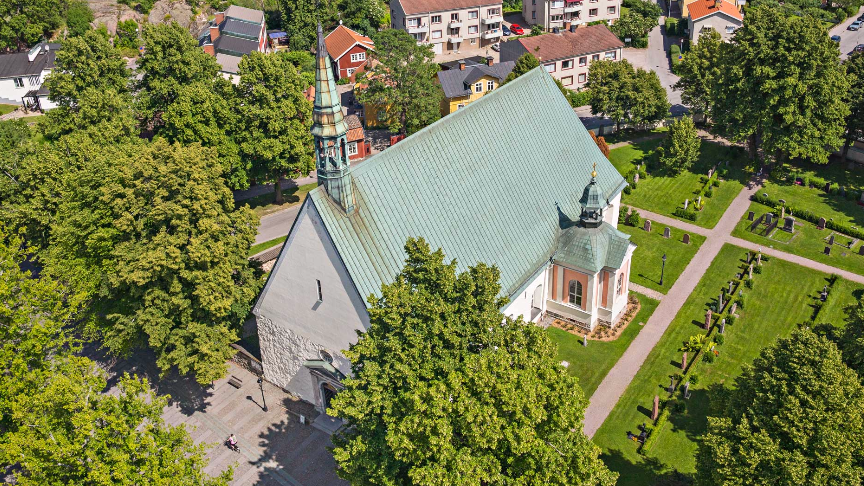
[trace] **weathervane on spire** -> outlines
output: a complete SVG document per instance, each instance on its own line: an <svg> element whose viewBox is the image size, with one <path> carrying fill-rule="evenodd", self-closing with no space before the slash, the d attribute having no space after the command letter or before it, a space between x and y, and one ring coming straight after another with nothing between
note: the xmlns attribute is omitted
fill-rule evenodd
<svg viewBox="0 0 864 486"><path fill-rule="evenodd" d="M596 178L597 174L596 168L596 164L597 166L596 161L593 165L593 170L591 174L592 178Z"/></svg>

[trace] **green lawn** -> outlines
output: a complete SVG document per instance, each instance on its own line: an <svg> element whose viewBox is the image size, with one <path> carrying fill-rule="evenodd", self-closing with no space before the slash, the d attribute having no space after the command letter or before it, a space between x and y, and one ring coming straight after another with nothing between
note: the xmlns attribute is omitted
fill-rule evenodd
<svg viewBox="0 0 864 486"><path fill-rule="evenodd" d="M677 175L666 175L656 168L655 151L663 140L650 140L611 150L609 159L621 174L625 175L639 163L649 162L648 177L640 180L635 190L630 194L623 194L622 203L679 219L672 213L679 207L683 208L684 202L687 198L693 203L695 196L702 187L701 177L707 175L709 169L718 164L720 168L725 168L725 161L729 160L728 175L713 191L713 197L705 200L705 207L700 213L695 224L708 228L713 228L731 203L741 190L749 177L746 154L743 150L737 147L726 147L716 143L703 141L699 158L690 170Z"/></svg>
<svg viewBox="0 0 864 486"><path fill-rule="evenodd" d="M263 251L278 245L282 243L286 240L287 236L283 236L271 240L253 245L250 249L248 254L250 257L259 253Z"/></svg>
<svg viewBox="0 0 864 486"><path fill-rule="evenodd" d="M839 279L832 288L828 301L822 309L817 319L817 323L830 323L837 327L842 327L845 323L846 314L844 309L849 305L855 304L864 297L864 290L861 285L847 280Z"/></svg>
<svg viewBox="0 0 864 486"><path fill-rule="evenodd" d="M864 227L864 207L858 205L856 201L846 199L837 195L832 195L819 188L811 188L782 182L775 179L764 183L764 188L759 191L766 194L775 199L783 199L793 207L807 210L818 216L860 227ZM849 187L849 183L842 181L838 183Z"/></svg>
<svg viewBox="0 0 864 486"><path fill-rule="evenodd" d="M643 327L638 324L647 322L659 302L637 293L631 293L640 301L641 309L628 326L616 340L607 342L595 341L589 341L587 346L582 346L582 338L560 329L553 327L548 328L549 337L558 345L558 359L569 362L568 373L579 378L579 383L585 394L586 398L590 398L605 376L614 365Z"/></svg>
<svg viewBox="0 0 864 486"><path fill-rule="evenodd" d="M2 104L0 104L0 116L7 114L13 111L18 108L16 105Z"/></svg>
<svg viewBox="0 0 864 486"><path fill-rule="evenodd" d="M864 256L857 254L863 242L856 242L850 250L842 246L853 239L845 236L836 236L830 255L824 255L824 249L827 243L824 239L831 235L831 230L818 230L816 225L803 220L797 220L795 235L791 235L779 229L769 235L763 234L766 227L761 226L751 233L750 229L751 223L745 214L731 235L762 245L800 256L858 274L864 275ZM755 219L767 212L772 210L768 207L752 201L749 210L755 212ZM792 200L785 199L792 204ZM864 208L857 208L863 212ZM801 189L809 192L809 189Z"/></svg>
<svg viewBox="0 0 864 486"><path fill-rule="evenodd" d="M726 244L721 250L658 344L654 348L618 403L594 437L594 442L603 449L605 464L621 474L618 485L652 485L661 477L675 470L691 474L695 467L696 440L705 430L710 398L707 389L732 385L743 365L752 362L763 347L772 343L780 336L787 336L798 324L810 318L819 291L827 282L827 275L775 258L765 262L762 275L754 275L755 286L752 290L745 289L745 308L739 310L739 320L726 328L725 344L718 347L721 356L712 364L700 363L698 385L691 387L692 397L686 402L687 412L672 415L648 458L636 453L636 444L626 438L627 431L638 433L637 425L648 421L654 395L667 396L663 388L669 385L670 375L680 372L681 345L689 336L703 332L700 326L708 305L715 301L720 289L737 271L743 261L746 250Z"/></svg>
<svg viewBox="0 0 864 486"><path fill-rule="evenodd" d="M317 187L317 183L312 183L283 190L284 203L280 205L274 204L275 193L264 194L245 200L235 202L236 208L248 204L259 217L278 211L302 202L305 198L308 192Z"/></svg>
<svg viewBox="0 0 864 486"><path fill-rule="evenodd" d="M663 293L668 291L704 242L706 237L696 234L690 234L690 245L682 243L684 231L671 226L671 235L668 239L663 237L664 225L654 224L650 233L641 228L635 228L631 226L619 225L619 230L631 235L631 241L638 246L634 254L630 281ZM659 285L661 274L663 253L667 255L663 281L663 286Z"/></svg>

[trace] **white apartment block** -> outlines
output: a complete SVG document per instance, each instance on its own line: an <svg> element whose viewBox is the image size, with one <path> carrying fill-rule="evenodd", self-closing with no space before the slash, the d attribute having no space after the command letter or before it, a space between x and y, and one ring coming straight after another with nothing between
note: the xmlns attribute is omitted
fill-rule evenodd
<svg viewBox="0 0 864 486"><path fill-rule="evenodd" d="M571 25L578 25L601 20L611 24L620 17L621 0L523 0L523 17L528 25L539 25L548 31L557 28L568 31Z"/></svg>
<svg viewBox="0 0 864 486"><path fill-rule="evenodd" d="M502 4L500 0L390 0L392 28L405 30L420 43L431 44L435 53L440 54L455 52L465 48L486 47L502 39Z"/></svg>

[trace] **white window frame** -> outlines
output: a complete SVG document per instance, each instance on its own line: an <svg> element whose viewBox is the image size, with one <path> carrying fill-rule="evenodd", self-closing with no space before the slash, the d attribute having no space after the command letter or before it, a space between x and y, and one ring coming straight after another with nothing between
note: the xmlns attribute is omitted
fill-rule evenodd
<svg viewBox="0 0 864 486"><path fill-rule="evenodd" d="M731 25L727 25L725 29L725 31L727 34L731 34L735 32L736 28L736 27Z"/></svg>
<svg viewBox="0 0 864 486"><path fill-rule="evenodd" d="M351 62L356 62L365 61L366 59L366 55L365 51L360 53L352 53L351 56Z"/></svg>
<svg viewBox="0 0 864 486"><path fill-rule="evenodd" d="M494 81L490 80L488 80L487 83L487 91L491 91L495 89L494 85Z"/></svg>
<svg viewBox="0 0 864 486"><path fill-rule="evenodd" d="M477 38L470 38L469 40L469 44L474 45L476 45Z"/></svg>
<svg viewBox="0 0 864 486"><path fill-rule="evenodd" d="M356 68L346 68L347 76L351 76L356 70Z"/></svg>
<svg viewBox="0 0 864 486"><path fill-rule="evenodd" d="M356 155L358 154L358 142L349 142L348 145L348 149L347 151L349 156Z"/></svg>
<svg viewBox="0 0 864 486"><path fill-rule="evenodd" d="M550 6L550 8L563 8L564 6L564 0L552 0Z"/></svg>
<svg viewBox="0 0 864 486"><path fill-rule="evenodd" d="M432 31L431 36L432 39L438 39L442 38L443 34L444 33L440 30L435 30L437 31Z"/></svg>
<svg viewBox="0 0 864 486"><path fill-rule="evenodd" d="M15 77L17 78L13 78L14 86L17 88L23 88L24 86L24 79L20 77Z"/></svg>
<svg viewBox="0 0 864 486"><path fill-rule="evenodd" d="M416 18L411 18L407 19L407 25L409 28L414 27L419 27L420 25L420 18L418 17Z"/></svg>
<svg viewBox="0 0 864 486"><path fill-rule="evenodd" d="M596 8L592 8L594 9L589 9L589 17L597 17L598 15L598 9ZM595 0L591 0L593 1Z"/></svg>
<svg viewBox="0 0 864 486"><path fill-rule="evenodd" d="M468 34L477 34L479 31L479 26L474 25L468 27Z"/></svg>
<svg viewBox="0 0 864 486"><path fill-rule="evenodd" d="M568 284L568 304L582 308L584 289L581 283L577 280L571 280Z"/></svg>
<svg viewBox="0 0 864 486"><path fill-rule="evenodd" d="M585 83L587 79L587 77L585 73L581 73L578 75L577 82L580 83Z"/></svg>
<svg viewBox="0 0 864 486"><path fill-rule="evenodd" d="M588 60L587 56L583 56L579 58L579 63L577 64L581 67L583 67L587 65L588 64Z"/></svg>
<svg viewBox="0 0 864 486"><path fill-rule="evenodd" d="M468 18L469 20L476 19L479 17L479 10L472 10L468 12Z"/></svg>
<svg viewBox="0 0 864 486"><path fill-rule="evenodd" d="M556 72L556 63L550 63L548 64L544 64L544 67L548 73L552 73Z"/></svg>
<svg viewBox="0 0 864 486"><path fill-rule="evenodd" d="M572 74L561 78L562 85L567 86L572 85L573 83L573 78ZM566 81L569 79L569 82Z"/></svg>
<svg viewBox="0 0 864 486"><path fill-rule="evenodd" d="M479 93L483 92L483 89L482 82L476 82L474 86L474 91L475 93Z"/></svg>
<svg viewBox="0 0 864 486"><path fill-rule="evenodd" d="M562 71L565 70L573 69L574 65L574 61L571 59L567 60L562 61Z"/></svg>
<svg viewBox="0 0 864 486"><path fill-rule="evenodd" d="M604 59L607 60L615 60L617 59L617 55L616 51L608 51L610 52L605 52Z"/></svg>
<svg viewBox="0 0 864 486"><path fill-rule="evenodd" d="M607 7L607 14L609 14L614 15L616 12L616 7L614 6L611 6Z"/></svg>
<svg viewBox="0 0 864 486"><path fill-rule="evenodd" d="M441 20L441 15L432 15L431 18L431 23L434 24L440 24L442 19Z"/></svg>
<svg viewBox="0 0 864 486"><path fill-rule="evenodd" d="M616 294L620 296L622 294L624 286L623 284L624 274L623 272L619 274L617 281L617 287Z"/></svg>

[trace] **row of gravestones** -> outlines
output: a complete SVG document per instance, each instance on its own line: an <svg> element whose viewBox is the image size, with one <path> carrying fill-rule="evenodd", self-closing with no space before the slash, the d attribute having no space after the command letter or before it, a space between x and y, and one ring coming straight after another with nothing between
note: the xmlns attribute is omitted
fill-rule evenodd
<svg viewBox="0 0 864 486"><path fill-rule="evenodd" d="M789 232L793 232L795 220L793 217L789 216L784 218L784 225L783 230ZM834 244L835 240L835 235L832 233L829 237L827 244L829 245L824 248L824 255L831 255L831 248ZM822 230L826 228L827 221L823 218L820 217L817 224L817 229ZM765 213L765 224L769 225L772 223L773 213ZM753 221L755 217L755 213L753 211L749 211L748 216L748 221ZM858 250L859 255L864 256L864 243ZM785 214L785 207L783 212Z"/></svg>
<svg viewBox="0 0 864 486"><path fill-rule="evenodd" d="M643 227L644 231L651 232L652 224L650 220L646 220ZM667 239L671 237L671 227L665 227L663 237ZM690 235L687 233L685 233L682 238L682 242L685 244L690 244Z"/></svg>

